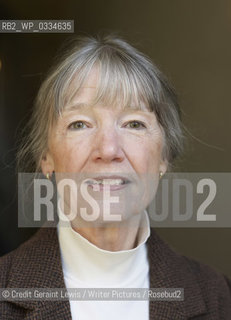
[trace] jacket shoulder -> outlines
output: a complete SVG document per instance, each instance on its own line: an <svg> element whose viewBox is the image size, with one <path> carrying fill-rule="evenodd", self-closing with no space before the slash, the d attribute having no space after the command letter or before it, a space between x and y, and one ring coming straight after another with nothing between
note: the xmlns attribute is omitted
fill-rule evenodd
<svg viewBox="0 0 231 320"><path fill-rule="evenodd" d="M46 228L41 228L30 238L26 241L22 243L19 247L6 254L0 258L0 288L4 288L7 287L8 281L11 276L11 270L16 267L20 263L29 264L32 257L39 248L44 248L54 234L55 230L50 230Z"/></svg>
<svg viewBox="0 0 231 320"><path fill-rule="evenodd" d="M204 300L207 308L211 314L216 314L216 312L219 312L219 317L222 319L228 319L228 314L231 320L231 280L225 275L219 272L212 267L195 260L188 257L182 256L182 257L185 262L189 267L195 278L199 286Z"/></svg>
<svg viewBox="0 0 231 320"><path fill-rule="evenodd" d="M182 258L189 267L197 279L200 286L224 286L228 288L231 293L231 280L225 275L214 268L197 260L181 255Z"/></svg>

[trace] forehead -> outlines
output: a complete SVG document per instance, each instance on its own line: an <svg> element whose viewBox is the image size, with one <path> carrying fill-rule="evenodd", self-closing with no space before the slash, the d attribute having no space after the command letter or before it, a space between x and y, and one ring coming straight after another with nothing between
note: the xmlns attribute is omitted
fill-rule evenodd
<svg viewBox="0 0 231 320"><path fill-rule="evenodd" d="M74 75L72 80L66 93L66 97L64 107L62 111L66 111L78 107L84 107L84 105L102 105L108 108L115 108L139 110L148 111L152 111L143 92L141 87L138 86L137 82L132 75L125 74L120 70L116 70L119 72L112 72L112 70L108 70L98 66L94 66L87 75L85 75L81 82L78 72Z"/></svg>

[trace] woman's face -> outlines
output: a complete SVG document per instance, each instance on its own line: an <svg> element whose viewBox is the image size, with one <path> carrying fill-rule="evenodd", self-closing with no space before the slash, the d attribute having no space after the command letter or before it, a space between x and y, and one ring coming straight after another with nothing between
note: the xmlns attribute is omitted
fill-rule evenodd
<svg viewBox="0 0 231 320"><path fill-rule="evenodd" d="M166 172L166 163L162 160L163 136L154 113L148 111L120 108L120 106L112 107L105 105L91 105L91 102L95 96L97 80L97 72L92 72L88 79L73 100L70 106L66 106L65 110L51 131L48 143L48 151L45 158L42 161L42 170L44 174L53 172L57 173L78 175L85 178L96 179L95 183L91 182L87 183L92 186L98 184L100 193L105 190L103 189L108 187L111 195L118 194L128 200L127 196L132 197L131 202L138 199L137 197L141 192L145 198L143 206L146 207L150 201L150 187L148 180L159 176L159 171ZM155 187L151 193L155 192Z"/></svg>

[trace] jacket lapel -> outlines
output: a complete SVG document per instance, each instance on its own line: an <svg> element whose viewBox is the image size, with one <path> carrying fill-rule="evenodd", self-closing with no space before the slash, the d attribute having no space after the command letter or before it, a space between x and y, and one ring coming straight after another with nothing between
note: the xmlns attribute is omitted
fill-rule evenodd
<svg viewBox="0 0 231 320"><path fill-rule="evenodd" d="M150 319L167 320L178 319L178 320L191 318L191 317L205 313L206 309L201 290L198 284L197 280L190 267L190 265L187 261L186 258L174 252L164 241L160 239L156 232L152 229L151 235L148 241L148 252L150 272L150 288L184 288L184 301L150 301L149 309Z"/></svg>

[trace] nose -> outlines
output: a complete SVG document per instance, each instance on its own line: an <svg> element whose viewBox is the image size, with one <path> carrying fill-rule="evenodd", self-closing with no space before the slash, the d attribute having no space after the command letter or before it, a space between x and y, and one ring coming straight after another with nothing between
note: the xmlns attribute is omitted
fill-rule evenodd
<svg viewBox="0 0 231 320"><path fill-rule="evenodd" d="M121 138L116 129L117 128L110 127L101 128L101 130L100 131L95 138L95 146L93 154L94 161L101 161L106 163L115 162L122 162L124 158L124 154L121 145Z"/></svg>

